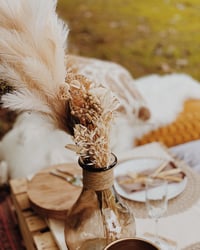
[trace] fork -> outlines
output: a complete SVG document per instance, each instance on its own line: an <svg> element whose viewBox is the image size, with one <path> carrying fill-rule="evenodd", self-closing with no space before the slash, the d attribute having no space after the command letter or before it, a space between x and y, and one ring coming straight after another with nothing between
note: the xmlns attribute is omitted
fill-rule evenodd
<svg viewBox="0 0 200 250"><path fill-rule="evenodd" d="M82 187L82 176L80 175L75 175L67 171L59 169L54 169L56 170L51 170L49 173L64 180L73 185L76 186Z"/></svg>

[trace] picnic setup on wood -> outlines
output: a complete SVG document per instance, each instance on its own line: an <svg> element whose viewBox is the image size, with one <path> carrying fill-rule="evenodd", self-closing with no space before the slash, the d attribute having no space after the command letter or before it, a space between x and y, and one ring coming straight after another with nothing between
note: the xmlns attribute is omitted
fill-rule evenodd
<svg viewBox="0 0 200 250"><path fill-rule="evenodd" d="M181 250L193 250L200 249L200 153L200 83L188 75L184 74L150 75L136 79L122 66L113 62L67 54L68 26L56 14L56 0L0 0L0 75L2 108L16 111L18 116L11 130L5 134L0 143L0 198L0 237L0 249L57 250L114 250L118 249ZM19 229L18 236L13 236L8 233L13 221ZM1 195L4 185L9 189L7 197ZM5 219L2 211L4 207L9 208ZM7 206L1 200L7 201Z"/></svg>

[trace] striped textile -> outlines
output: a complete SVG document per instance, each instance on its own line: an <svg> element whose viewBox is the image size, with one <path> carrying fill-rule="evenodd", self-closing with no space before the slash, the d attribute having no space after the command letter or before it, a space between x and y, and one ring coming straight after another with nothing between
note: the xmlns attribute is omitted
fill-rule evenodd
<svg viewBox="0 0 200 250"><path fill-rule="evenodd" d="M25 248L23 245L23 243L19 229L16 219L12 203L10 197L10 193L8 188L2 188L1 186L0 193L0 250L24 250Z"/></svg>

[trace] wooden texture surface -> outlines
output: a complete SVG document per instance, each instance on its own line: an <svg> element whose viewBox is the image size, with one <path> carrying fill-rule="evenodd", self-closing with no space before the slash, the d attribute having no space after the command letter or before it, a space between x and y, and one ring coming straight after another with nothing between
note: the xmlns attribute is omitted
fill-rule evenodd
<svg viewBox="0 0 200 250"><path fill-rule="evenodd" d="M60 219L65 219L67 210L72 206L78 197L81 191L81 187L74 186L66 181L49 173L51 170L58 169L64 170L69 172L73 174L81 174L81 169L75 164L59 164L61 165L56 165L41 171L36 174L28 183L28 187L27 192L31 205L36 212L40 215L51 218Z"/></svg>
<svg viewBox="0 0 200 250"><path fill-rule="evenodd" d="M51 232L49 229L45 219L34 212L29 201L27 193L27 179L15 179L10 181L11 193L12 201L14 205L22 236L27 250L57 250L59 249Z"/></svg>

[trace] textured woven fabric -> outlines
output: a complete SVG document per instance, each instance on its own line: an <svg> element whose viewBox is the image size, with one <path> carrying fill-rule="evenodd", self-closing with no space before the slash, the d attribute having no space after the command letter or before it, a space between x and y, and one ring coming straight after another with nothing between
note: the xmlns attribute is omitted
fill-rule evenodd
<svg viewBox="0 0 200 250"><path fill-rule="evenodd" d="M22 239L17 222L16 223L15 215L13 211L13 209L10 197L9 190L4 190L6 189L2 188L0 190L0 250L25 250L25 248L23 245Z"/></svg>
<svg viewBox="0 0 200 250"><path fill-rule="evenodd" d="M151 131L143 136L143 137L136 140L136 145L141 145L155 141L163 143L167 146L169 147L195 140L200 139L200 100L187 100L184 105L184 110L180 113L175 121L170 124Z"/></svg>

